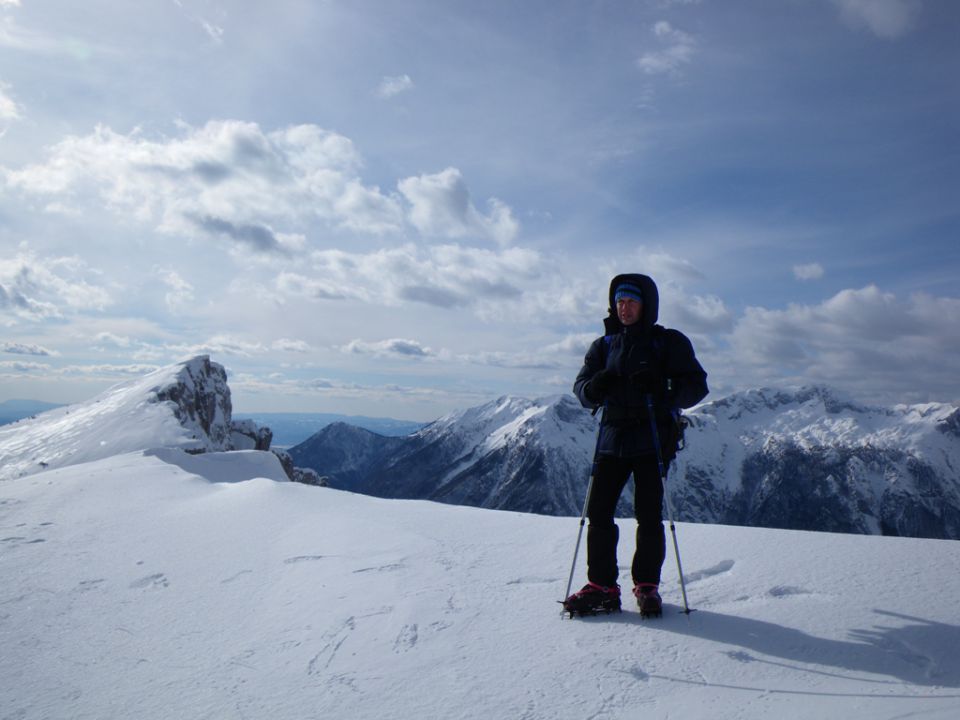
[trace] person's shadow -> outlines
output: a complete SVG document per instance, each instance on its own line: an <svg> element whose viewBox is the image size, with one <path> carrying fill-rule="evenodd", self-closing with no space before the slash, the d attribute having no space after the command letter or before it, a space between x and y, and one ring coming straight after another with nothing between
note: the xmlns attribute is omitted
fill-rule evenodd
<svg viewBox="0 0 960 720"><path fill-rule="evenodd" d="M687 617L663 618L667 621L657 625L658 632L670 632L708 640L731 647L725 654L733 660L744 663L768 663L806 672L822 674L870 683L887 684L884 680L847 674L866 674L896 678L907 684L934 687L960 688L960 627L874 608L874 613L885 621L870 628L849 630L849 639L832 639L813 636L802 631L768 622L707 611L695 611ZM804 667L809 665L836 668L837 673ZM664 606L664 614L678 612L675 607ZM619 616L624 619L640 617L632 613ZM782 658L784 662L774 661L771 657Z"/></svg>

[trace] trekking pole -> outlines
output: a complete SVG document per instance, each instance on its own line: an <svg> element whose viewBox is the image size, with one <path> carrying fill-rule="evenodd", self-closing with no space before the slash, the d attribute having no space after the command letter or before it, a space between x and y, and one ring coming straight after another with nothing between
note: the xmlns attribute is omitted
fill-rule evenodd
<svg viewBox="0 0 960 720"><path fill-rule="evenodd" d="M564 600L569 597L573 581L578 553L586 518L596 472L597 460L597 454L599 449L600 437L600 425L598 425L596 441L592 467L581 514L578 533L566 591L564 595ZM592 416L596 415L598 408L593 411ZM561 617L565 614L566 610L561 610Z"/></svg>
<svg viewBox="0 0 960 720"><path fill-rule="evenodd" d="M671 498L666 487L666 474L656 421L654 414L652 394L648 393L646 397L648 413L650 420L652 435L657 457L661 484L666 502L668 513L668 519L671 532L677 565L684 607L683 612L688 615L692 612L688 604L684 578L680 557Z"/></svg>

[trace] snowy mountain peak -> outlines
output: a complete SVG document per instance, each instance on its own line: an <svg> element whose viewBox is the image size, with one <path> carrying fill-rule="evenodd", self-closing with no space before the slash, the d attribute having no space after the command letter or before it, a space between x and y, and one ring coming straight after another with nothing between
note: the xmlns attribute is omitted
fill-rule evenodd
<svg viewBox="0 0 960 720"><path fill-rule="evenodd" d="M825 385L810 385L791 390L768 388L759 388L738 392L716 401L706 403L719 414L723 414L729 419L734 420L744 415L757 415L764 412L778 413L790 409L805 409L808 414L837 414L846 411L865 412L869 409L857 403L843 392ZM884 412L877 407L876 412Z"/></svg>
<svg viewBox="0 0 960 720"><path fill-rule="evenodd" d="M161 368L139 378L116 385L86 402L50 410L35 417L0 428L0 480L151 448L179 448L189 452L199 452L241 449L268 450L271 438L270 430L258 428L250 421L235 423L231 420L232 406L225 368L203 355Z"/></svg>

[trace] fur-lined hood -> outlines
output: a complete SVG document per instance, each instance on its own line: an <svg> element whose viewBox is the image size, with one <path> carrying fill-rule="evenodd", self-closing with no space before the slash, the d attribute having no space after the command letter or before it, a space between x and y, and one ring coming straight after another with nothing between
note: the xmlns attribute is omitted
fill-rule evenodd
<svg viewBox="0 0 960 720"><path fill-rule="evenodd" d="M644 333L653 328L658 319L659 303L658 289L654 281L648 276L640 274L629 273L617 275L610 283L608 317L604 319L604 324L607 334L617 334L623 330L623 326L617 315L614 296L617 288L624 283L634 285L642 290L643 302L641 318L639 324Z"/></svg>

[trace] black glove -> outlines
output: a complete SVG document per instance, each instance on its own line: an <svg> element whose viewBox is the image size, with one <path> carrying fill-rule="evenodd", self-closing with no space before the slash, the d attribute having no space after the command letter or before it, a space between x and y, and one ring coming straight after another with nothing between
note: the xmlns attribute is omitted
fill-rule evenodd
<svg viewBox="0 0 960 720"><path fill-rule="evenodd" d="M652 394L657 395L665 391L665 380L658 370L644 363L642 367L629 375L629 380L632 387L636 390L644 394Z"/></svg>
<svg viewBox="0 0 960 720"><path fill-rule="evenodd" d="M597 372L589 382L585 388L585 393L589 399L597 403L601 403L612 390L617 379L617 376L612 370L604 369Z"/></svg>

